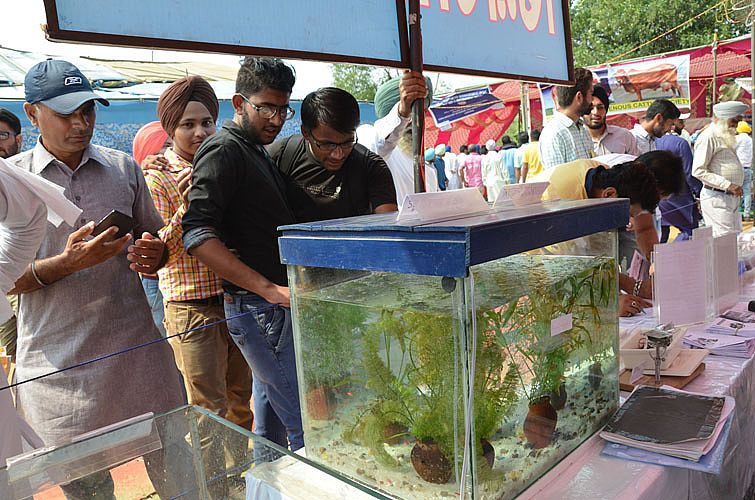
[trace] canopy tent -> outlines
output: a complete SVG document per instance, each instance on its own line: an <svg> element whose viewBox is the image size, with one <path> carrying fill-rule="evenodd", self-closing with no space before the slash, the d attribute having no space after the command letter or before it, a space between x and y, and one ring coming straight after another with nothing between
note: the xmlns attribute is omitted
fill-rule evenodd
<svg viewBox="0 0 755 500"><path fill-rule="evenodd" d="M484 143L488 139L498 140L516 118L521 103L521 82L507 81L491 86L491 90L505 105L504 109L490 110L453 124L453 128L442 132L428 118L425 136L425 144L450 144L455 151L462 144ZM663 60L664 58L689 54L690 58L690 93L691 115L688 125L694 130L708 115L710 88L713 81L714 60L711 45L698 47L651 56L623 61L620 63L643 61ZM751 68L750 57L750 34L742 37L719 42L716 57L716 88L718 89L730 79L750 75ZM530 121L533 129L541 129L543 124L542 109L537 85L530 85L529 92ZM641 113L608 116L608 120L611 124L629 128L638 121ZM744 85L745 91L738 99L749 104L751 95ZM606 67L602 65L589 68L595 70Z"/></svg>

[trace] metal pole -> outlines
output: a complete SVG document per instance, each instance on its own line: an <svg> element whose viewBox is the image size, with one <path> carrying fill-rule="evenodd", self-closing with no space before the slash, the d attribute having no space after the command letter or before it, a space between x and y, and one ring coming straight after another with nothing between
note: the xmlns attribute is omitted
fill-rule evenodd
<svg viewBox="0 0 755 500"><path fill-rule="evenodd" d="M713 69L712 92L712 99L711 106L715 105L717 100L717 53L718 37L717 28L714 32L712 48L713 64Z"/></svg>
<svg viewBox="0 0 755 500"><path fill-rule="evenodd" d="M529 84L524 81L521 85L520 93L521 105L521 111L523 118L523 130L530 134L531 132L530 108L529 105Z"/></svg>
<svg viewBox="0 0 755 500"><path fill-rule="evenodd" d="M412 106L412 141L414 180L414 189L415 193L425 192L425 186L422 174L424 166L423 141L424 130L425 104L425 99L416 99ZM409 0L409 24L410 46L410 70L422 73L423 68L420 0Z"/></svg>
<svg viewBox="0 0 755 500"><path fill-rule="evenodd" d="M750 31L751 43L751 51L750 56L751 62L751 120L754 125L755 123L755 88L752 87L755 82L755 31L753 28L755 25L755 19L753 19L753 15L755 15L755 0L752 0L751 4L750 17L749 15L751 26L750 25L751 33ZM755 141L752 141L753 154L755 157ZM751 169L754 164L751 160ZM755 134L751 135L755 137Z"/></svg>

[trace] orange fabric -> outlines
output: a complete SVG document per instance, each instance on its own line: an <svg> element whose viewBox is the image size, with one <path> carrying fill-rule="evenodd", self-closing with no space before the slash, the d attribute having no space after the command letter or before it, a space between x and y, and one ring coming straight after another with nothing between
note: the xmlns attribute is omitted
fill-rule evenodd
<svg viewBox="0 0 755 500"><path fill-rule="evenodd" d="M162 127L159 121L155 121L147 124L140 128L133 140L133 156L137 163L141 165L142 161L149 155L157 154L163 147L168 139L168 135Z"/></svg>

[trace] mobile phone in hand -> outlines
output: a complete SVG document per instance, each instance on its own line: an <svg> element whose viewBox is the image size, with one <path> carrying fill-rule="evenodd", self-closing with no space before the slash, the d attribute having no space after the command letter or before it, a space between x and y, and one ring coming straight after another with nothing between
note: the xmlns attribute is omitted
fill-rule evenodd
<svg viewBox="0 0 755 500"><path fill-rule="evenodd" d="M118 227L118 232L114 235L113 239L118 239L124 236L132 230L133 230L136 224L134 218L113 209L111 212L98 222L93 231L91 236L95 237L114 226Z"/></svg>

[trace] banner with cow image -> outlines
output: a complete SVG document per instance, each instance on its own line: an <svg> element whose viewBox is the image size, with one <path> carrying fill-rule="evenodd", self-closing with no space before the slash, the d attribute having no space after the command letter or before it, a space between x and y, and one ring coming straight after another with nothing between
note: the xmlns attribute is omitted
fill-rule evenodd
<svg viewBox="0 0 755 500"><path fill-rule="evenodd" d="M599 68L591 68L594 84L602 86L608 92L610 105L608 115L645 112L655 99L670 99L684 113L689 112L690 106L689 72L690 66L690 58L689 54L644 61L618 64ZM556 86L550 85L539 85L544 122L550 118L555 110L553 92Z"/></svg>

